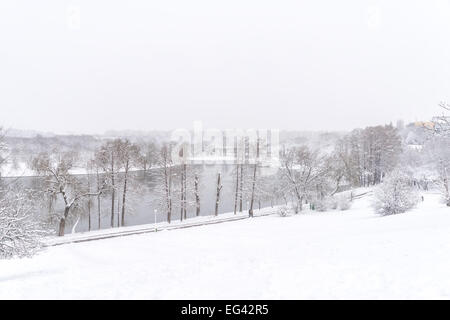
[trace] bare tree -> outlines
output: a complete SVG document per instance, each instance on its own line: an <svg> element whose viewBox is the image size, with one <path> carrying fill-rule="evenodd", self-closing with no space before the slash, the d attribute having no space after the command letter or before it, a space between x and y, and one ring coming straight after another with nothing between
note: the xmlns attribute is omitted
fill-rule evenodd
<svg viewBox="0 0 450 320"><path fill-rule="evenodd" d="M156 172L156 179L157 187L156 189L157 195L154 200L164 213L166 211L167 221L170 224L172 220L173 202L173 191L172 184L174 172L173 171L173 163L171 155L171 148L170 144L163 144L159 152L158 159L158 168Z"/></svg>
<svg viewBox="0 0 450 320"><path fill-rule="evenodd" d="M444 102L440 102L439 106L443 112L443 114L439 116L436 116L433 122L434 122L434 129L436 134L440 136L449 137L450 137L450 115L445 114L450 112L450 104Z"/></svg>
<svg viewBox="0 0 450 320"><path fill-rule="evenodd" d="M58 236L64 236L66 221L72 209L82 198L93 196L97 196L103 191L103 187L100 192L92 193L85 189L77 178L73 176L70 172L74 167L75 163L75 157L74 153L55 153L51 154L47 153L41 153L32 159L32 169L38 174L45 177L48 185L47 193L48 192L55 195L60 195L64 203L64 211L60 217L58 232Z"/></svg>
<svg viewBox="0 0 450 320"><path fill-rule="evenodd" d="M187 219L188 208L195 206L196 210L196 215L200 215L200 204L199 181L199 176L194 167L188 163L188 159L184 157L188 152L188 145L184 143L179 151L179 159L181 160L180 164L176 166L176 171L178 174L180 183L175 186L173 192L180 200L179 204L180 208L180 221Z"/></svg>
<svg viewBox="0 0 450 320"><path fill-rule="evenodd" d="M281 159L282 163L281 171L289 187L297 202L296 211L302 211L302 206L305 199L308 199L309 192L314 191L313 188L317 185L316 182L328 172L330 168L326 165L325 156L320 155L318 151L313 151L305 146L290 149L282 155Z"/></svg>
<svg viewBox="0 0 450 320"><path fill-rule="evenodd" d="M233 169L231 173L233 177L235 186L234 191L234 214L236 214L238 210L239 205L239 211L242 212L243 194L243 182L244 174L243 170L244 162L244 137L235 137L234 146L235 163Z"/></svg>
<svg viewBox="0 0 450 320"><path fill-rule="evenodd" d="M95 169L96 182L97 192L98 193L97 198L97 217L98 229L101 229L101 217L102 213L101 206L101 199L102 191L101 193L102 183L102 179L101 166L95 158L92 162Z"/></svg>
<svg viewBox="0 0 450 320"><path fill-rule="evenodd" d="M130 178L129 172L133 165L137 165L139 160L140 154L140 149L138 145L132 143L128 140L118 140L117 143L118 159L120 166L124 170L123 179L122 209L121 210L121 226L125 226L125 221L126 205L128 186Z"/></svg>
<svg viewBox="0 0 450 320"><path fill-rule="evenodd" d="M105 142L96 153L96 160L98 164L102 169L105 173L106 177L108 178L108 182L111 193L111 212L110 223L111 227L114 227L115 208L116 204L115 200L117 188L116 184L117 176L120 170L120 163L118 159L120 140L116 138L116 140Z"/></svg>
<svg viewBox="0 0 450 320"><path fill-rule="evenodd" d="M184 163L179 166L180 170L180 189L179 191L181 196L180 205L180 220L182 221L187 218L187 199L186 184L187 176L186 178L187 172L187 167L186 163Z"/></svg>
<svg viewBox="0 0 450 320"><path fill-rule="evenodd" d="M222 188L221 179L221 175L222 174L218 173L217 178L216 196L215 209L215 216L219 215L218 214L220 198L220 193Z"/></svg>
<svg viewBox="0 0 450 320"><path fill-rule="evenodd" d="M235 175L235 189L234 208L234 212L235 216L237 212L238 202L239 190L239 186L240 178L239 180L240 174L240 164L241 163L237 162L235 168L234 177Z"/></svg>
<svg viewBox="0 0 450 320"><path fill-rule="evenodd" d="M242 212L243 210L244 184L244 178L245 174L244 173L245 169L245 165L244 162L242 162L239 167L240 170L239 175L240 176L239 183L239 212Z"/></svg>
<svg viewBox="0 0 450 320"><path fill-rule="evenodd" d="M139 146L140 151L139 162L141 164L142 168L145 172L153 167L158 161L158 156L159 150L157 146L154 142L150 142L146 143L141 143Z"/></svg>
<svg viewBox="0 0 450 320"><path fill-rule="evenodd" d="M194 175L194 191L196 210L196 216L199 216L200 214L200 202L199 185L199 176L196 172Z"/></svg>
<svg viewBox="0 0 450 320"><path fill-rule="evenodd" d="M258 135L256 145L256 156L254 162L253 169L252 188L250 201L249 216L249 217L253 217L253 209L255 197L255 191L257 176L257 172L259 165L259 152L260 140Z"/></svg>
<svg viewBox="0 0 450 320"><path fill-rule="evenodd" d="M368 186L377 184L382 182L384 176L391 171L397 166L402 149L401 146L401 140L396 128L391 125L385 125L353 130L351 133L339 141L336 147L336 160L343 163L333 167L341 167L347 181L353 185L358 186ZM340 172L337 177L340 177Z"/></svg>
<svg viewBox="0 0 450 320"><path fill-rule="evenodd" d="M446 115L445 112L450 112L450 105L445 103L441 103L440 106L444 113L440 116L435 117L433 123L434 123L433 132L433 139L429 140L425 147L431 152L429 154L438 172L442 191L442 195L446 205L450 207L450 130L450 116Z"/></svg>
<svg viewBox="0 0 450 320"><path fill-rule="evenodd" d="M86 165L86 173L87 185L87 189L88 193L91 193L91 184L93 167L93 163L92 161L88 161ZM91 231L92 226L91 215L92 201L92 197L88 195L87 200L87 204L88 224L88 231Z"/></svg>

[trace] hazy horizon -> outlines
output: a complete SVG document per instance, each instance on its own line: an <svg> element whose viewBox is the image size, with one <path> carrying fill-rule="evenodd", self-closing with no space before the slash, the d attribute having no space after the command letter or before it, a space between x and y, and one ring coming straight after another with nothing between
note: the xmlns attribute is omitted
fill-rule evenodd
<svg viewBox="0 0 450 320"><path fill-rule="evenodd" d="M180 128L191 129L194 121L201 120L206 128L275 128L300 131L347 131L355 128L388 123L402 119L406 123L418 120L427 120L439 113L438 102L445 100L450 101L450 44L448 37L450 26L450 0L404 1L349 0L338 3L330 0L314 1L229 1L220 4L204 0L151 2L136 0L132 2L90 1L23 0L19 1L2 1L0 5L0 71L0 107L2 111L0 127L66 134L100 134L110 130L170 130Z"/></svg>

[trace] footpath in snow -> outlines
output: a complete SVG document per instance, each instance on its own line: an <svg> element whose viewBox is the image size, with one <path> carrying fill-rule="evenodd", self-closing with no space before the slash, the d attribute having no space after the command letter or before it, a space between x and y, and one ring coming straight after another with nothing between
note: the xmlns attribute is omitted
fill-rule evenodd
<svg viewBox="0 0 450 320"><path fill-rule="evenodd" d="M171 230L201 226L205 225L229 222L241 220L249 218L248 211L246 210L242 212L221 214L217 216L212 215L208 216L201 216L187 219L183 221L177 220L173 221L169 224L168 222L160 222L152 224L147 224L132 226L97 230L86 232L82 232L65 235L64 237L59 237L53 236L46 238L44 242L48 246L52 246L72 243L76 243L120 237L132 235ZM281 206L274 206L254 211L254 218L276 214L278 209Z"/></svg>

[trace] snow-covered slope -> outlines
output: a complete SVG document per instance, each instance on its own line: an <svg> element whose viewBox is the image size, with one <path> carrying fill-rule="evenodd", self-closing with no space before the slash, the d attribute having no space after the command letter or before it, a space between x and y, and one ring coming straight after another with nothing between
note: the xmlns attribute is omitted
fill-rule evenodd
<svg viewBox="0 0 450 320"><path fill-rule="evenodd" d="M221 298L245 299L350 298L450 298L450 209L439 203L437 195L426 194L424 202L414 211L397 216L379 217L374 215L368 207L370 198L358 199L350 212L309 213L283 218L276 215L207 226L52 247L32 259L0 261L0 298L154 298L208 299Z"/></svg>

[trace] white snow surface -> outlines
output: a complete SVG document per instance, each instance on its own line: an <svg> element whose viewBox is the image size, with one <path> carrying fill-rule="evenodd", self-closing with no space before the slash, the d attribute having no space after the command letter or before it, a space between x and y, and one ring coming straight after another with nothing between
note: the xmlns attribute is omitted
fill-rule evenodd
<svg viewBox="0 0 450 320"><path fill-rule="evenodd" d="M321 213L311 212L285 217L275 215L211 225L51 247L33 258L0 261L0 299L93 299L97 298L110 299L399 299L450 299L450 209L440 203L438 194L426 193L424 202L415 209L404 214L382 217L375 215L370 207L370 196L356 200L351 210Z"/></svg>

